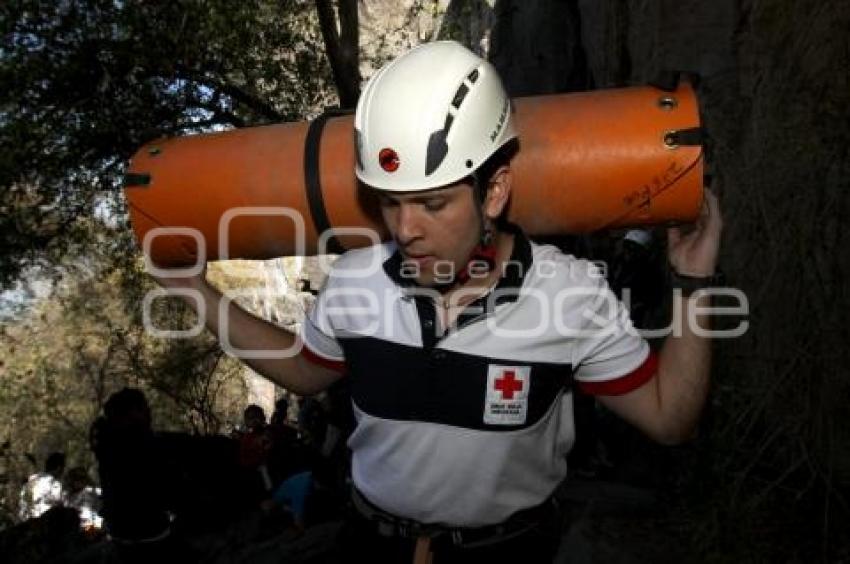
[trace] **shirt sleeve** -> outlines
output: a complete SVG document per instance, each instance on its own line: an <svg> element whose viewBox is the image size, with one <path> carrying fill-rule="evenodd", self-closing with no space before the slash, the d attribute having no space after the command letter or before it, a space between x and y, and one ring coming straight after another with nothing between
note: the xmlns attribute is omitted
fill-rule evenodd
<svg viewBox="0 0 850 564"><path fill-rule="evenodd" d="M301 329L299 337L303 344L302 355L309 361L319 365L339 371L344 370L344 353L335 335L335 331L328 310L327 296L329 295L328 289L334 286L335 282L332 271L308 312Z"/></svg>
<svg viewBox="0 0 850 564"><path fill-rule="evenodd" d="M577 339L573 354L574 377L580 390L595 395L619 395L627 393L643 385L654 376L657 366L657 360L645 339L638 335L630 319L628 311L624 305L613 293L602 278L595 282L594 291L588 293L585 305L581 314L584 321L581 332Z"/></svg>

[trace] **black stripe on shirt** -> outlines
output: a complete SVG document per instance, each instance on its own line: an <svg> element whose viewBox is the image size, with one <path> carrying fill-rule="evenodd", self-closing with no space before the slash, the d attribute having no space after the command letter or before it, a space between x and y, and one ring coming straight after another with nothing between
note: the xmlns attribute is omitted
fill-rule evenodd
<svg viewBox="0 0 850 564"><path fill-rule="evenodd" d="M369 337L340 338L352 387L352 399L359 408L371 416L394 420L431 422L478 430L509 431L530 427L540 420L560 394L570 390L573 371L571 365L491 358L455 352L439 348L428 349L400 344ZM521 424L499 425L484 424L484 410L489 368L490 364L508 366L530 366L530 388L525 422Z"/></svg>

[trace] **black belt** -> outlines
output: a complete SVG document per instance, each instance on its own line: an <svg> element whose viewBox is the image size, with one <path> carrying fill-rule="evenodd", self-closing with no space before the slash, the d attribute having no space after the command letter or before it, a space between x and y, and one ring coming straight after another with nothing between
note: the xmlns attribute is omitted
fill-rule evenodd
<svg viewBox="0 0 850 564"><path fill-rule="evenodd" d="M453 527L435 524L426 524L416 521L395 516L377 507L364 497L356 488L352 488L352 504L359 514L376 525L377 531L381 536L412 538L427 537L433 539L440 537L450 539L455 546L471 547L489 545L522 535L538 526L558 509L554 495L539 505L518 511L500 523L478 527Z"/></svg>

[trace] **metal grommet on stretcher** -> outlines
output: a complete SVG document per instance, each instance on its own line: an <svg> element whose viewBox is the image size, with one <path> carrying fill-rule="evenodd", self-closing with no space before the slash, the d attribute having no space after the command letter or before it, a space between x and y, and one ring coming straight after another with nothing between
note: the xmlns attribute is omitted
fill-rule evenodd
<svg viewBox="0 0 850 564"><path fill-rule="evenodd" d="M665 148L670 149L677 149L679 146L676 134L676 131L666 131L663 136L663 141Z"/></svg>
<svg viewBox="0 0 850 564"><path fill-rule="evenodd" d="M675 97L667 95L659 98L657 102L658 107L666 111L670 111L674 109L679 105Z"/></svg>

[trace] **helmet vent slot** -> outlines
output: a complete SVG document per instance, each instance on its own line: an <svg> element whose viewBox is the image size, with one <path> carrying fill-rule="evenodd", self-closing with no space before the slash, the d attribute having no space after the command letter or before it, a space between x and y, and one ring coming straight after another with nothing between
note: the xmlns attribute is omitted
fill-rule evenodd
<svg viewBox="0 0 850 564"><path fill-rule="evenodd" d="M428 176L434 172L441 164L448 153L449 149L446 140L446 130L439 130L432 133L429 139L426 156L426 164L425 175Z"/></svg>
<svg viewBox="0 0 850 564"><path fill-rule="evenodd" d="M479 76L479 71L478 69L474 69L467 77L470 82L470 83L474 84L477 80Z"/></svg>
<svg viewBox="0 0 850 564"><path fill-rule="evenodd" d="M447 114L445 120L443 130L447 135L453 123L454 117L451 113Z"/></svg>
<svg viewBox="0 0 850 564"><path fill-rule="evenodd" d="M454 96L452 102L452 106L457 109L461 105L469 90L469 89L464 82L459 87Z"/></svg>

